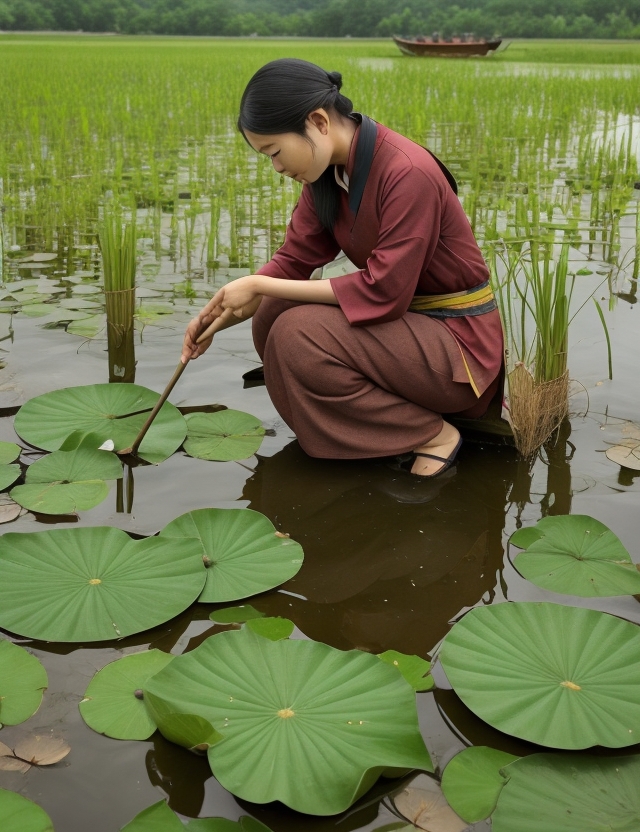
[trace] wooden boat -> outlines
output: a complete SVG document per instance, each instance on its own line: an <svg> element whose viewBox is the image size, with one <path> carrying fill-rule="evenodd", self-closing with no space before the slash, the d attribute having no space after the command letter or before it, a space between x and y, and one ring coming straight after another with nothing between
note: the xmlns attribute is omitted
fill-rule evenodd
<svg viewBox="0 0 640 832"><path fill-rule="evenodd" d="M474 56L484 56L498 49L503 39L497 39L489 41L482 39L476 40L457 37L445 40L440 38L429 38L420 36L415 38L408 39L392 36L402 53L413 56L461 57Z"/></svg>

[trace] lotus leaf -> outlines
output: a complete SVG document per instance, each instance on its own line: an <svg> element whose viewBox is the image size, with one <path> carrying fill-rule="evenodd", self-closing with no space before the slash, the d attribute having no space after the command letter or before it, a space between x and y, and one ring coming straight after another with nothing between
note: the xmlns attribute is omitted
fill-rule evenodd
<svg viewBox="0 0 640 832"><path fill-rule="evenodd" d="M492 832L561 832L610 832L636 832L640 827L640 755L607 758L584 755L534 754L509 765L503 771L508 780L501 793L492 820Z"/></svg>
<svg viewBox="0 0 640 832"><path fill-rule="evenodd" d="M200 542L192 538L179 540L154 537L142 540L132 540L123 530L107 527L83 527L31 533L9 533L4 535L0 558L0 627L30 638L64 642L105 640L123 637L159 625L185 610L200 594L206 577Z"/></svg>
<svg viewBox="0 0 640 832"><path fill-rule="evenodd" d="M30 304L23 304L20 314L30 317L43 317L54 311L55 307L50 304L44 303L34 303Z"/></svg>
<svg viewBox="0 0 640 832"><path fill-rule="evenodd" d="M191 456L203 459L223 461L239 460L249 458L259 449L265 432L259 420L249 414L236 410L229 409L213 413L194 413L187 416L187 437L183 449Z"/></svg>
<svg viewBox="0 0 640 832"><path fill-rule="evenodd" d="M184 826L167 805L165 801L160 801L139 813L134 819L121 829L121 832L184 832L185 828L193 832L271 832L269 828L252 818L245 816L236 822L222 818L207 818L191 820Z"/></svg>
<svg viewBox="0 0 640 832"><path fill-rule="evenodd" d="M72 748L62 739L48 735L42 736L36 735L27 737L19 742L12 751L15 757L24 762L28 767L33 765L42 766L53 765L66 757Z"/></svg>
<svg viewBox="0 0 640 832"><path fill-rule="evenodd" d="M239 798L261 803L278 800L298 811L326 816L343 811L372 786L385 768L433 770L418 727L414 693L396 671L371 655L357 651L344 652L324 644L301 640L270 641L245 628L212 635L193 651L179 656L145 685L145 702L152 714L158 709L201 715L225 737L207 751L212 771L221 784Z"/></svg>
<svg viewBox="0 0 640 832"><path fill-rule="evenodd" d="M287 638L293 633L294 627L294 623L288 619L280 617L264 617L249 620L246 625L250 629L257 634L265 638L275 641Z"/></svg>
<svg viewBox="0 0 640 832"><path fill-rule="evenodd" d="M503 786L506 781L500 770L518 759L511 754L483 746L476 746L465 749L454 757L445 768L442 778L442 789L446 799L459 816L471 824L491 816Z"/></svg>
<svg viewBox="0 0 640 832"><path fill-rule="evenodd" d="M240 605L238 606L225 608L212 612L209 617L214 623L221 624L243 623L253 619L262 618L265 614L256 609L250 605Z"/></svg>
<svg viewBox="0 0 640 832"><path fill-rule="evenodd" d="M21 471L20 466L16 464L8 464L13 462L20 456L21 450L17 444L6 442L0 442L0 492L13 483L20 475Z"/></svg>
<svg viewBox="0 0 640 832"><path fill-rule="evenodd" d="M510 539L512 545L527 549L515 557L514 565L526 579L539 586L556 592L587 597L596 597L635 594L640 593L640 574L625 548L615 534L599 521L583 514L542 518L535 526L515 532Z"/></svg>
<svg viewBox="0 0 640 832"><path fill-rule="evenodd" d="M0 728L3 724L14 725L24 722L37 711L48 683L46 671L37 658L22 648L4 639L0 639Z"/></svg>
<svg viewBox="0 0 640 832"><path fill-rule="evenodd" d="M97 433L102 440L113 439L116 449L120 450L131 446L159 397L157 393L135 384L97 384L57 390L31 399L20 409L15 419L15 430L27 442L50 451L57 450L71 433L77 430ZM148 462L159 463L168 457L180 446L186 434L186 424L183 417L174 406L165 402L140 446L139 455Z"/></svg>
<svg viewBox="0 0 640 832"><path fill-rule="evenodd" d="M6 442L0 442L0 465L5 465L14 462L20 456L21 450L18 444Z"/></svg>
<svg viewBox="0 0 640 832"><path fill-rule="evenodd" d="M396 667L410 685L417 691L427 691L433 689L434 685L434 680L430 673L431 668L431 664L427 661L415 655L408 655L393 650L389 650L377 655L379 659L386 663Z"/></svg>
<svg viewBox="0 0 640 832"><path fill-rule="evenodd" d="M47 814L36 804L18 794L0 788L0 829L4 832L54 832L53 824Z"/></svg>
<svg viewBox="0 0 640 832"><path fill-rule="evenodd" d="M214 729L212 725L202 717L198 715L167 712L163 712L159 709L154 711L159 731L169 741L193 751L206 751L210 747L223 739L222 735Z"/></svg>
<svg viewBox="0 0 640 832"><path fill-rule="evenodd" d="M281 584L295 575L300 569L303 559L303 553L300 545L286 536L280 535L272 524L264 515L249 509L199 509L180 516L166 526L160 533L161 538L181 539L187 537L199 538L208 559L207 582L199 600L208 603L216 603L240 599L265 591Z"/></svg>
<svg viewBox="0 0 640 832"><path fill-rule="evenodd" d="M19 477L21 473L21 467L17 464L12 464L8 465L0 465L0 491L4 490L14 483Z"/></svg>
<svg viewBox="0 0 640 832"><path fill-rule="evenodd" d="M151 736L157 728L156 724L149 715L142 700L142 688L144 683L172 660L174 656L155 649L151 649L145 652L129 655L108 664L99 671L92 679L79 706L84 721L94 730L112 738L128 740L144 740Z"/></svg>
<svg viewBox="0 0 640 832"><path fill-rule="evenodd" d="M640 740L640 627L598 611L546 603L513 602L473 609L455 624L443 643L439 656L448 679L464 704L485 721L499 730L532 742L555 748L578 749L598 745L617 747L632 745Z"/></svg>
<svg viewBox="0 0 640 832"><path fill-rule="evenodd" d="M106 315L98 314L80 319L76 319L69 324L67 328L68 333L82 337L86 339L92 339L106 331Z"/></svg>
<svg viewBox="0 0 640 832"><path fill-rule="evenodd" d="M53 514L67 514L92 508L100 503L108 496L109 488L104 480L122 478L122 464L115 455L106 451L94 449L85 446L70 450L58 450L38 460L28 467L25 479L25 485L16 486L9 495L18 503L31 511Z"/></svg>

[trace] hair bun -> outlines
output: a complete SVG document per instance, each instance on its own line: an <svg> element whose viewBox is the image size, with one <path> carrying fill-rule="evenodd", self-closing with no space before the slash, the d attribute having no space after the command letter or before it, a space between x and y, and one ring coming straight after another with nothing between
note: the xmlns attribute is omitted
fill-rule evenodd
<svg viewBox="0 0 640 832"><path fill-rule="evenodd" d="M342 73L335 71L327 73L328 77L332 84L336 86L339 91L342 86Z"/></svg>

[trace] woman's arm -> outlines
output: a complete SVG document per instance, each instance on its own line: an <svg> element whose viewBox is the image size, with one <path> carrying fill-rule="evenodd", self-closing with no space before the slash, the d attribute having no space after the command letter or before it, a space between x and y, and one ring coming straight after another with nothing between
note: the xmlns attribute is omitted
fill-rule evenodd
<svg viewBox="0 0 640 832"><path fill-rule="evenodd" d="M183 363L204 353L211 344L215 333L248 319L257 311L263 296L278 298L308 303L339 304L328 280L303 281L282 279L259 275L250 275L233 281L220 289L188 326L185 335L182 354ZM198 345L197 338L213 324L214 325L207 339Z"/></svg>

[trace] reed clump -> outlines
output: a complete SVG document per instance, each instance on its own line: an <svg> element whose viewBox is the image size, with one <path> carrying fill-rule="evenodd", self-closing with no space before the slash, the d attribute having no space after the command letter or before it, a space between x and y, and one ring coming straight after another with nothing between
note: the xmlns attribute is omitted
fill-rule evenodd
<svg viewBox="0 0 640 832"><path fill-rule="evenodd" d="M135 310L135 288L137 245L136 212L132 211L130 218L125 218L120 207L106 206L99 226L98 237L102 256L106 314L109 374L109 381L131 383L135 381L134 318Z"/></svg>

